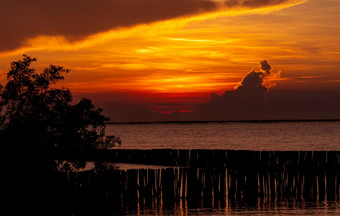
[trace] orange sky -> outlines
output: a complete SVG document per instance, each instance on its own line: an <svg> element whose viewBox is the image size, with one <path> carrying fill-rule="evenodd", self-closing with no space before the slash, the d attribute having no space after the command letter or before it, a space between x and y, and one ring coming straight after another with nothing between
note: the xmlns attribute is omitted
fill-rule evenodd
<svg viewBox="0 0 340 216"><path fill-rule="evenodd" d="M101 105L111 101L115 103L144 103L150 106L166 103L170 110L180 104L207 103L212 92L221 93L235 88L252 69L259 71L259 61L267 59L276 74L266 77L266 86L272 85L271 90L319 90L340 91L340 2L336 0L274 0L267 4L258 5L251 0L249 4L230 6L223 6L225 0L214 0L215 9L198 6L199 10L167 15L158 19L158 15L147 20L140 18L141 22L132 22L119 26L120 18L115 18L117 24L87 31L82 35L74 33L67 29L54 32L48 29L34 34L23 28L26 37L13 37L21 32L9 31L14 39L10 40L10 34L2 42L4 48L0 50L0 68L2 83L10 62L18 59L25 53L37 58L38 62L33 65L40 70L51 63L61 65L71 70L62 85L70 89L76 95L90 96ZM25 18L7 17L8 23L12 22L16 24L25 22ZM43 29L50 23L35 22L36 28ZM4 32L12 27L7 24L0 25L0 29ZM145 0L152 6L153 0ZM40 3L36 0L30 9L34 8L34 4ZM129 16L134 16L134 9ZM11 4L5 0L3 4ZM154 8L150 13L156 13ZM95 20L100 24L102 20ZM187 110L193 108L188 105ZM186 110L184 105L181 109Z"/></svg>

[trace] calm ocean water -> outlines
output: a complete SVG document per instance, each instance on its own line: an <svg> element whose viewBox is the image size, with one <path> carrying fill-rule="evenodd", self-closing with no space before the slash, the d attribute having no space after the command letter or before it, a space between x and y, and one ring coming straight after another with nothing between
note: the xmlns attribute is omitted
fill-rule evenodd
<svg viewBox="0 0 340 216"><path fill-rule="evenodd" d="M294 161L282 162L275 171L262 169L258 166L254 171L255 178L238 168L232 169L213 169L197 168L197 171L184 168L169 168L138 164L116 164L121 171L121 179L127 179L119 184L125 186L122 191L126 190L137 196L135 204L128 195L127 200L130 205L126 210L119 213L125 215L280 215L340 215L340 179L338 170L317 171L313 172L314 168L293 169L291 163L299 164L303 161ZM137 124L113 124L107 125L107 133L120 136L123 142L121 147L114 147L125 149L210 149L272 151L340 151L340 122L318 121L308 122L291 122L255 123L241 122L197 123L159 123ZM258 197L258 201L250 202L243 198L243 193L241 187L254 182L262 187L272 190L272 195ZM162 193L168 193L173 190L178 191L171 188L177 188L180 192L187 191L190 196L167 200L168 195ZM156 196L158 189L162 192Z"/></svg>
<svg viewBox="0 0 340 216"><path fill-rule="evenodd" d="M289 151L340 151L340 122L314 121L316 122L284 122L264 123L232 122L210 123L164 123L142 124L113 124L107 125L107 133L120 136L123 142L120 148L129 149L157 149L161 148L180 149L217 149L240 150L266 150Z"/></svg>

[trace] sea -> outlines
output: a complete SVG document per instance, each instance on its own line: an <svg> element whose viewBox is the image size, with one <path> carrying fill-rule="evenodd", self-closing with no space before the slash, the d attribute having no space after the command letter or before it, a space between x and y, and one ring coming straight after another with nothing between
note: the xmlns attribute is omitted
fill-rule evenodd
<svg viewBox="0 0 340 216"><path fill-rule="evenodd" d="M120 213L126 215L340 215L339 187L340 183L339 172L334 170L310 172L304 168L294 169L294 163L299 164L300 158L294 162L290 161L285 164L277 163L281 170L277 172L261 171L261 167L256 167L257 177L256 182L266 188L276 188L272 195L260 197L254 202L249 202L243 199L244 194L240 188L243 183L247 184L247 174L238 173L238 169L212 171L196 168L193 173L185 168L174 168L170 173L173 178L179 180L174 185L184 190L182 184L187 188L195 188L198 180L202 185L201 192L192 195L190 199L182 198L175 199L169 207L164 206L164 197L157 201L157 199L148 202L145 198L139 197L149 193L142 190L144 184L151 180L157 183L165 175L169 167L135 164L121 164L117 166L130 182L132 177L137 176L138 180L138 202L132 208ZM114 149L144 150L153 149L212 150L246 150L250 151L299 152L306 158L310 152L323 152L329 152L340 151L340 121L253 121L251 122L213 122L123 123L108 124L106 130L107 134L119 136L122 140L122 144L114 147ZM218 187L209 186L208 179L214 182L222 176L225 183L223 187L218 182ZM194 178L193 182L183 183L183 178ZM222 191L222 199L218 199L216 188ZM151 186L145 190L153 194L155 186ZM235 192L235 196L230 194L234 187L242 192ZM164 182L162 182L158 190L165 190ZM195 196L200 197L197 202L194 198ZM187 193L196 193L188 189ZM127 183L126 190L130 190ZM304 151L309 153L303 154Z"/></svg>
<svg viewBox="0 0 340 216"><path fill-rule="evenodd" d="M302 215L340 215L340 121L256 121L254 122L213 122L121 123L107 124L106 134L120 136L122 143L113 147L116 157L123 160L100 163L88 161L88 170L64 173L65 177L60 177L55 200L65 200L68 196L74 210L67 215L172 215L176 216L199 215ZM182 154L188 158L188 165L172 165L171 158L183 159ZM159 160L153 159L147 163L142 162L153 152L151 156ZM133 163L129 161L137 158L141 161ZM228 164L222 165L227 157ZM168 164L159 163L169 160ZM221 164L214 168L214 164ZM124 156L116 156L120 153Z"/></svg>
<svg viewBox="0 0 340 216"><path fill-rule="evenodd" d="M122 145L115 147L125 149L213 149L236 150L267 151L340 151L340 121L268 121L266 122L261 121L257 122L211 122L179 123L161 123L107 124L106 133L118 136L122 139Z"/></svg>

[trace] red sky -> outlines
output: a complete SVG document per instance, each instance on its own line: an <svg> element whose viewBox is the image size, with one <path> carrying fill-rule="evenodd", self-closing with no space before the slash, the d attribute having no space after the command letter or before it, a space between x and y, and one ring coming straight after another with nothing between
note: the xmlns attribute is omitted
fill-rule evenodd
<svg viewBox="0 0 340 216"><path fill-rule="evenodd" d="M270 0L266 1L210 0L56 0L48 1L0 0L0 78L3 83L11 62L20 58L24 53L37 58L38 62L33 65L38 71L50 64L59 64L71 70L61 85L70 88L77 100L82 96L89 97L109 115L113 121L132 121L166 119L212 120L251 119L340 118L340 4L338 0ZM237 90L242 80L253 70L259 73L261 60L267 60L272 68L269 75L265 76L259 85L242 93ZM184 117L177 114L162 116L149 113L155 110L166 113L175 111L188 112L197 111ZM265 86L266 92L253 96L257 89ZM220 101L213 100L210 95L216 92Z"/></svg>

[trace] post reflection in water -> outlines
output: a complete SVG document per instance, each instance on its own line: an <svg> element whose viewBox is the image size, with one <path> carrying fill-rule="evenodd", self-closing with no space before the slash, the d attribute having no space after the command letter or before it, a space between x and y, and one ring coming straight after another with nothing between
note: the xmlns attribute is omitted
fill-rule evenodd
<svg viewBox="0 0 340 216"><path fill-rule="evenodd" d="M247 207L256 208L258 212L269 210L276 211L280 208L284 207L293 209L299 206L299 209L305 209L305 203L311 202L315 203L317 208L320 203L327 204L327 200L338 200L339 196L339 184L336 173L311 174L298 171L294 172L283 170L279 172L270 173L256 170L252 173L247 173L230 168L209 170L204 168L168 168L164 169L132 169L120 171L121 179L121 184L125 186L121 193L121 207L126 212L132 212L136 211L137 215L142 215L147 212L151 214L161 215L165 212L170 211L177 215L188 215L188 209L204 209L222 214L223 213L229 214L235 209Z"/></svg>
<svg viewBox="0 0 340 216"><path fill-rule="evenodd" d="M241 153L235 156L228 155L228 159L221 159L214 153L216 163L203 166L190 162L185 166L172 167L148 166L135 168L125 164L125 168L117 168L103 173L97 172L89 172L69 173L68 184L72 184L72 189L77 188L72 194L77 194L84 200L91 200L91 206L99 205L102 211L131 215L188 215L192 214L213 215L247 214L258 213L310 215L312 211L330 212L335 215L340 214L339 207L339 157L337 152L295 152L291 153L279 152L254 152L252 153Z"/></svg>

